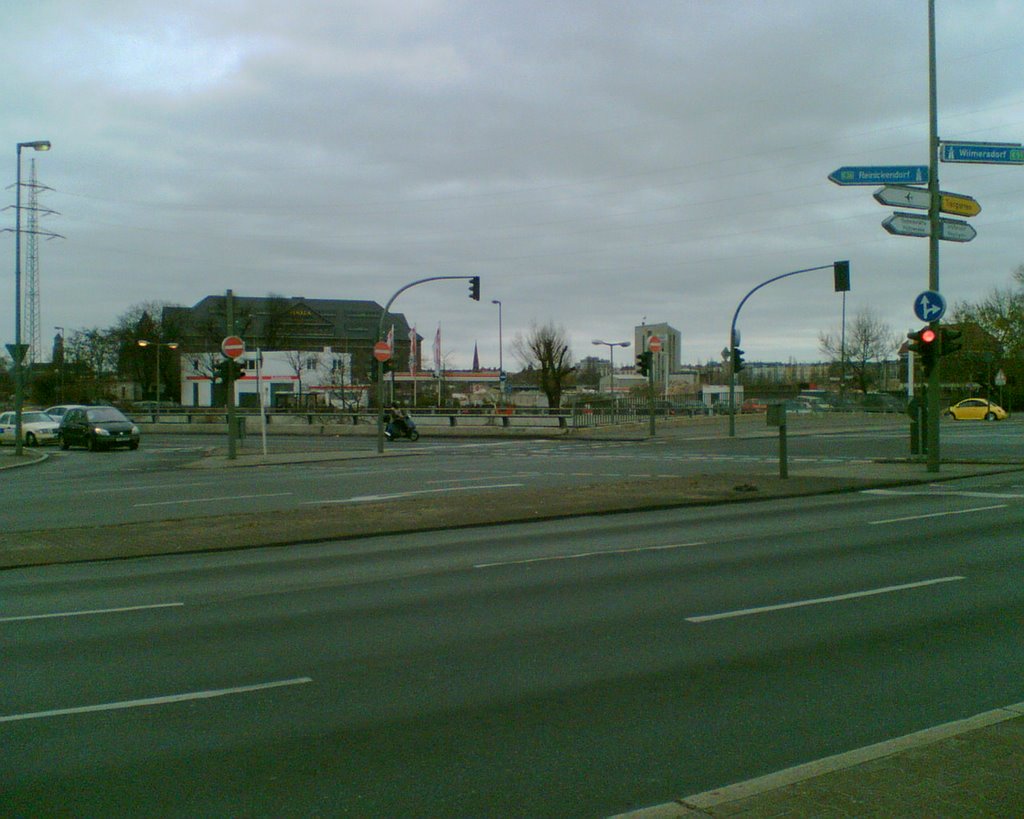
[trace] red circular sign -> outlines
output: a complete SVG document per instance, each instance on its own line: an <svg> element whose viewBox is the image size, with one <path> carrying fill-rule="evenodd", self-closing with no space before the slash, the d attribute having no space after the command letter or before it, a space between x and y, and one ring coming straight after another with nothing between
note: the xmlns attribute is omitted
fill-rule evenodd
<svg viewBox="0 0 1024 819"><path fill-rule="evenodd" d="M221 346L222 353L229 358L236 359L243 355L245 351L245 343L240 337L234 336L229 336L223 339Z"/></svg>
<svg viewBox="0 0 1024 819"><path fill-rule="evenodd" d="M648 343L648 350L653 353L658 353L662 351L662 342L658 336L651 336Z"/></svg>
<svg viewBox="0 0 1024 819"><path fill-rule="evenodd" d="M373 352L374 358L381 362L389 360L392 356L391 348L386 341L379 341L374 345Z"/></svg>

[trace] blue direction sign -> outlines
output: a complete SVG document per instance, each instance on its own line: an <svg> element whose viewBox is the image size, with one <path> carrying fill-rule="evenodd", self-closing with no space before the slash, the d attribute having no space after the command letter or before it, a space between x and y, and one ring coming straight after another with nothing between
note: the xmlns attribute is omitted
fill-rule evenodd
<svg viewBox="0 0 1024 819"><path fill-rule="evenodd" d="M914 312L918 319L925 322L939 321L945 313L946 307L946 303L944 297L936 291L926 290L921 293L915 298L914 305Z"/></svg>
<svg viewBox="0 0 1024 819"><path fill-rule="evenodd" d="M1024 165L1024 146L1016 143L958 142L940 142L940 159L944 162L962 163L1007 164Z"/></svg>
<svg viewBox="0 0 1024 819"><path fill-rule="evenodd" d="M827 179L840 186L857 185L924 184L929 182L929 166L846 166L838 168L829 175Z"/></svg>

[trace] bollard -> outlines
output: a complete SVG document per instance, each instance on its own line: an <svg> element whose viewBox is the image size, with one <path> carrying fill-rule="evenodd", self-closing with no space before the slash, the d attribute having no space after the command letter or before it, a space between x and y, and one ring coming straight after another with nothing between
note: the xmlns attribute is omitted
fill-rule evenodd
<svg viewBox="0 0 1024 819"><path fill-rule="evenodd" d="M786 409L784 404L769 404L767 408L767 426L774 426L779 428L779 475L781 479L788 479L788 457L786 427Z"/></svg>

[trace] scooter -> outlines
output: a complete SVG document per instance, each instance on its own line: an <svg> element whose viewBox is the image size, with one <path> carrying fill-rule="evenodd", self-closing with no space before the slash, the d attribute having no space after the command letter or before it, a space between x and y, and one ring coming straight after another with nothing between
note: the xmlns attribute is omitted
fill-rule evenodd
<svg viewBox="0 0 1024 819"><path fill-rule="evenodd" d="M397 438L407 438L412 441L417 441L420 435L413 420L408 415L401 415L403 416L393 417L385 429L385 437L389 440L394 440Z"/></svg>

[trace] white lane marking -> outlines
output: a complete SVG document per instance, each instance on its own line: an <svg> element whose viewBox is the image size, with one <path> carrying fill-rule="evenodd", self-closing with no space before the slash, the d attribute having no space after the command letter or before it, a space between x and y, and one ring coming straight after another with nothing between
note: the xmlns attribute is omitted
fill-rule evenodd
<svg viewBox="0 0 1024 819"><path fill-rule="evenodd" d="M862 591L767 606L757 607L706 615L687 617L687 621L693 623L700 623L764 613L793 608L824 604L918 588L939 584L965 580L965 576L951 576L904 584L884 587Z"/></svg>
<svg viewBox="0 0 1024 819"><path fill-rule="evenodd" d="M523 483L503 483L499 484L481 485L465 487L454 487L419 490L386 494L359 496L344 499L322 500L304 502L299 505L316 505L337 504L369 502L401 498L419 495L487 489L522 487Z"/></svg>
<svg viewBox="0 0 1024 819"><path fill-rule="evenodd" d="M103 614L131 612L155 609L184 606L183 602L166 603L121 607L90 610L84 610L6 617L0 617L0 623L57 618L99 615Z"/></svg>
<svg viewBox="0 0 1024 819"><path fill-rule="evenodd" d="M879 520L872 521L868 521L868 525L879 525L925 519L946 516L958 515L976 512L1007 508L1007 504L999 504L990 506L959 510L946 511L933 513Z"/></svg>
<svg viewBox="0 0 1024 819"><path fill-rule="evenodd" d="M141 503L133 504L133 508L191 504L238 500L244 500L275 497L280 497L292 495L292 492L284 492L280 493L256 494L212 497L191 499L183 499L167 501Z"/></svg>
<svg viewBox="0 0 1024 819"><path fill-rule="evenodd" d="M220 484L222 481L199 481L177 484L136 485L125 487L110 487L91 489L77 490L84 494L97 494L147 491L184 488L192 488L198 485L208 484L209 485Z"/></svg>
<svg viewBox="0 0 1024 819"><path fill-rule="evenodd" d="M52 710L0 716L0 723L106 711L155 706L259 691L281 687L311 683L312 679L308 677L296 678L244 686L191 692L147 698Z"/></svg>
<svg viewBox="0 0 1024 819"><path fill-rule="evenodd" d="M552 561L569 560L600 556L622 554L629 554L650 551L659 551L706 545L706 542L693 542L689 543L634 547L622 549L601 550L588 552L566 554L524 559L474 564L473 569L480 569L504 566L529 564Z"/></svg>
<svg viewBox="0 0 1024 819"><path fill-rule="evenodd" d="M439 484L451 484L470 483L478 481L492 480L497 476L484 474L478 477L462 478L449 478L423 481L424 485Z"/></svg>
<svg viewBox="0 0 1024 819"><path fill-rule="evenodd" d="M871 494L904 496L924 496L945 497L956 496L961 497L1007 499L1017 499L1024 498L1024 494L1018 493L1003 493L961 490L941 490L937 488L928 490L907 490L877 489L861 490L865 494Z"/></svg>

